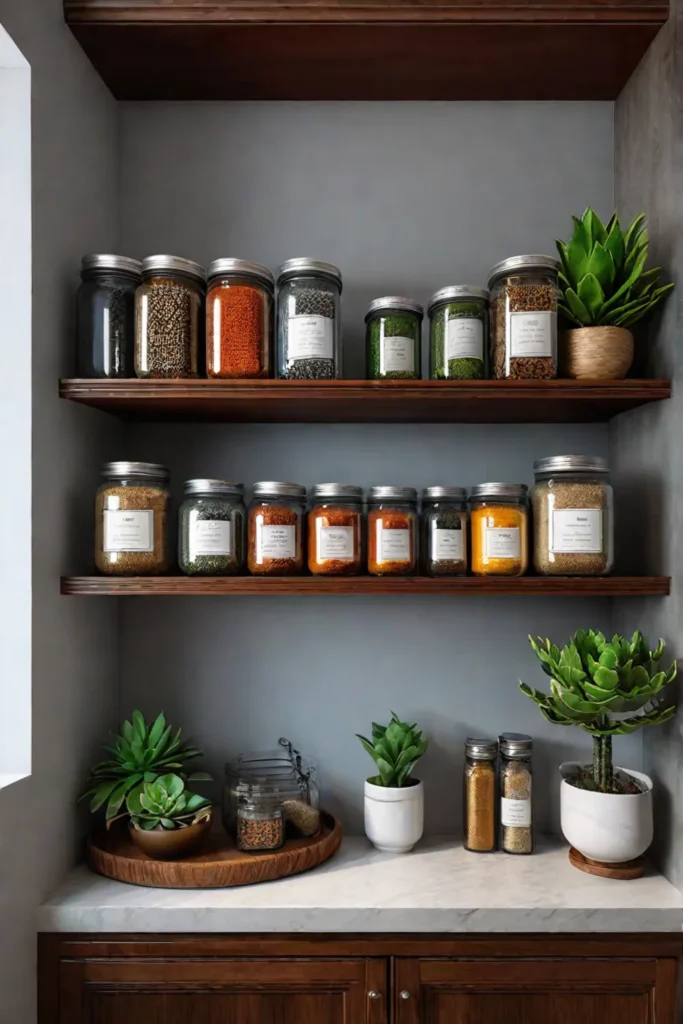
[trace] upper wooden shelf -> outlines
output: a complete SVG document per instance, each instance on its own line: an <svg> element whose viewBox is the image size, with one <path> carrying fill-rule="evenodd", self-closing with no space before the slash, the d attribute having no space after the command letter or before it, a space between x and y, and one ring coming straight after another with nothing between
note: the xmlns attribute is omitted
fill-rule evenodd
<svg viewBox="0 0 683 1024"><path fill-rule="evenodd" d="M615 99L667 17L669 9L665 0L526 0L253 0L64 0L66 20L115 97L128 100L335 99L416 100L444 99L572 100Z"/></svg>
<svg viewBox="0 0 683 1024"><path fill-rule="evenodd" d="M122 380L71 380L60 381L61 397L104 410L130 420L242 422L304 422L355 423L388 422L536 423L605 421L622 412L644 404L669 398L671 392L669 380L577 381L469 381L459 382L421 381L308 381Z"/></svg>

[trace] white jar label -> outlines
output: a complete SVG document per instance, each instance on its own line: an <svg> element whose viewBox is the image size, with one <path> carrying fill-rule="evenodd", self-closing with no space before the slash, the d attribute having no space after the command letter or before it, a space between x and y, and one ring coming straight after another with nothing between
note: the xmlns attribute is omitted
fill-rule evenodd
<svg viewBox="0 0 683 1024"><path fill-rule="evenodd" d="M296 315L288 318L287 357L288 362L306 359L327 359L332 360L334 356L334 321L330 318L319 316Z"/></svg>
<svg viewBox="0 0 683 1024"><path fill-rule="evenodd" d="M520 559L521 553L520 528L500 528L486 527L485 532L485 557L492 559Z"/></svg>
<svg viewBox="0 0 683 1024"><path fill-rule="evenodd" d="M317 522L316 527L317 549L317 561L321 562L326 560L347 561L353 561L354 555L354 527L326 527Z"/></svg>
<svg viewBox="0 0 683 1024"><path fill-rule="evenodd" d="M415 347L413 339L401 336L388 337L382 336L380 344L380 373L397 372L406 372L415 373L414 351Z"/></svg>
<svg viewBox="0 0 683 1024"><path fill-rule="evenodd" d="M552 357L555 350L555 346L557 326L557 313L549 311L541 312L516 312L508 314L509 355L513 358L535 358Z"/></svg>
<svg viewBox="0 0 683 1024"><path fill-rule="evenodd" d="M475 358L483 361L483 322L475 318L456 318L447 321L446 336L446 360L460 358Z"/></svg>
<svg viewBox="0 0 683 1024"><path fill-rule="evenodd" d="M553 553L602 553L603 546L602 511L594 509L573 509L571 510L553 510L551 524L551 534L549 538L549 550Z"/></svg>
<svg viewBox="0 0 683 1024"><path fill-rule="evenodd" d="M189 533L189 548L191 561L194 557L215 555L222 556L230 556L232 552L232 527L230 521L214 520L199 520L191 523Z"/></svg>
<svg viewBox="0 0 683 1024"><path fill-rule="evenodd" d="M436 529L431 532L432 548L432 559L435 561L443 560L452 561L461 561L463 558L463 530Z"/></svg>
<svg viewBox="0 0 683 1024"><path fill-rule="evenodd" d="M103 515L103 551L107 553L141 552L152 553L154 549L154 513L150 510L138 510L112 511L104 510Z"/></svg>
<svg viewBox="0 0 683 1024"><path fill-rule="evenodd" d="M381 521L376 523L377 531L377 553L379 562L410 562L411 558L410 529L384 529Z"/></svg>
<svg viewBox="0 0 683 1024"><path fill-rule="evenodd" d="M503 826L516 827L530 827L532 819L532 806L530 798L522 800L518 799L501 798L501 823Z"/></svg>
<svg viewBox="0 0 683 1024"><path fill-rule="evenodd" d="M256 528L256 559L259 564L266 558L281 559L296 558L296 527L287 525L262 525L257 523Z"/></svg>

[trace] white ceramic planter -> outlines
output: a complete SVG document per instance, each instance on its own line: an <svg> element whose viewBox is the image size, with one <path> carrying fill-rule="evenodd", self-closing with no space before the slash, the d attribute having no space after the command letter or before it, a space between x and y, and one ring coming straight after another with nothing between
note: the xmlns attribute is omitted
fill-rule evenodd
<svg viewBox="0 0 683 1024"><path fill-rule="evenodd" d="M561 828L566 839L576 850L591 860L617 864L636 859L648 849L653 839L652 781L648 776L630 769L616 769L627 773L646 785L648 790L639 794L608 794L581 790L565 781L581 766L573 762L561 764Z"/></svg>
<svg viewBox="0 0 683 1024"><path fill-rule="evenodd" d="M377 849L389 853L408 853L423 835L424 821L424 791L422 782L418 781L414 785L400 788L391 788L378 786L366 780L365 785L365 831L368 838Z"/></svg>

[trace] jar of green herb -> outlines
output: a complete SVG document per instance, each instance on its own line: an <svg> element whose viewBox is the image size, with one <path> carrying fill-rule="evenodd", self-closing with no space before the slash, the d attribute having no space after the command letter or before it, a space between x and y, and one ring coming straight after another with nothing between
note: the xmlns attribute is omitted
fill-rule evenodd
<svg viewBox="0 0 683 1024"><path fill-rule="evenodd" d="M401 379L421 379L421 331L424 312L423 307L412 299L396 296L376 298L369 306L365 319L366 327L367 378L378 380Z"/></svg>
<svg viewBox="0 0 683 1024"><path fill-rule="evenodd" d="M430 331L430 378L439 380L450 379L484 379L488 377L488 290L468 285L456 285L441 289L432 296L429 305Z"/></svg>
<svg viewBox="0 0 683 1024"><path fill-rule="evenodd" d="M208 479L196 479L185 482L185 499L179 511L179 566L182 572L188 575L208 575L213 576L236 575L244 572L245 560L245 528L246 516L243 485L222 480Z"/></svg>

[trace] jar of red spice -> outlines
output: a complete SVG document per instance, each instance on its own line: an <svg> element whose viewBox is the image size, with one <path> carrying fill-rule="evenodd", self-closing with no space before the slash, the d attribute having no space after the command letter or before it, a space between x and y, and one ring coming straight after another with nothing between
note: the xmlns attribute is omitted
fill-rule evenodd
<svg viewBox="0 0 683 1024"><path fill-rule="evenodd" d="M370 489L368 501L368 572L373 575L414 575L417 570L418 526L417 501L417 490L409 487L379 486Z"/></svg>
<svg viewBox="0 0 683 1024"><path fill-rule="evenodd" d="M306 488L297 484L281 482L266 481L254 483L253 498L248 510L248 570L253 575L263 575L276 576L301 574L304 566L303 545L303 529L306 501Z"/></svg>
<svg viewBox="0 0 683 1024"><path fill-rule="evenodd" d="M206 307L206 354L207 376L215 378L259 378L271 376L273 341L274 291L274 276L268 268L260 264L238 259L227 258L215 261L208 268L208 289Z"/></svg>
<svg viewBox="0 0 683 1024"><path fill-rule="evenodd" d="M312 508L308 516L308 568L313 575L358 575L361 570L362 554L363 490L358 486L335 483L318 484L313 488Z"/></svg>

